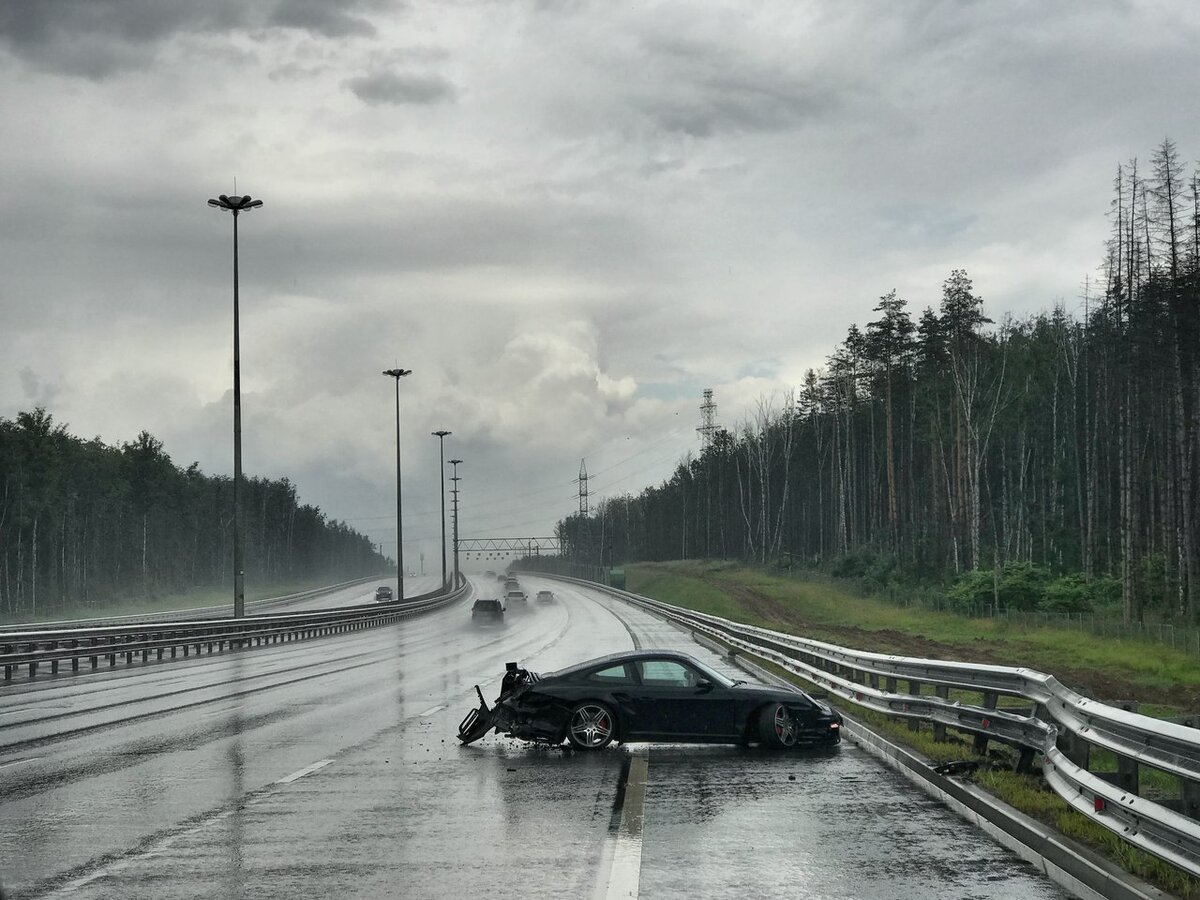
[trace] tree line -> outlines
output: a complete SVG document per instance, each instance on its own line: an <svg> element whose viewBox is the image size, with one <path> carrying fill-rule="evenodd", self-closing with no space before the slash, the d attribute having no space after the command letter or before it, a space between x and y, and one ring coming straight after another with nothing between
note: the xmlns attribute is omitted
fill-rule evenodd
<svg viewBox="0 0 1200 900"><path fill-rule="evenodd" d="M184 469L174 464L159 441L146 431L118 446L73 437L40 406L11 420L0 418L0 611L40 616L68 605L101 605L117 597L150 595L204 586L232 585L232 478L204 475L196 462ZM298 502L295 486L287 479L248 478L243 481L242 504L246 583L275 583L322 578L334 581L385 570L388 564L368 539L338 520L329 520L319 508Z"/></svg>
<svg viewBox="0 0 1200 900"><path fill-rule="evenodd" d="M1174 144L1165 139L1145 167L1137 159L1118 165L1113 182L1109 237L1099 277L1085 281L1080 312L1056 308L1022 319L990 320L967 272L954 269L942 284L940 303L914 316L895 290L881 296L865 329L853 324L820 370L810 370L792 395L764 399L738 428L718 430L698 455L682 460L669 480L640 494L604 499L589 517L571 516L557 525L564 547L579 560L595 563L701 557L787 562L854 570L856 564L914 580L997 586L1014 572L1068 580L1085 606L1107 592L1127 621L1141 620L1147 611L1195 620L1200 602L1200 509L1196 487L1200 439L1200 172L1185 173Z"/></svg>

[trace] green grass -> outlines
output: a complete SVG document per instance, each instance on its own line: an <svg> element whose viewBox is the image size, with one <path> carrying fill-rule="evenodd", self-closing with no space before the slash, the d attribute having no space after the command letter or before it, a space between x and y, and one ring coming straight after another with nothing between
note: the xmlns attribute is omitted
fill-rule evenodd
<svg viewBox="0 0 1200 900"><path fill-rule="evenodd" d="M966 618L922 608L903 607L852 593L826 583L808 583L731 562L681 562L626 565L627 589L662 601L754 625L759 625L861 649L961 659L982 658L1060 675L1066 682L1092 680L1120 693L1119 699L1139 699L1141 713L1163 717L1179 714L1182 708L1164 700L1164 694L1191 695L1200 685L1200 662L1180 651L1138 641L1081 634L1054 627L1014 627L1003 620ZM1007 803L1111 859L1127 871L1178 897L1200 900L1200 881L1130 844L1073 809L1037 776L1013 773L1017 751L993 741L985 758L975 755L971 738L949 730L945 742L934 741L932 726L923 722L914 729L910 722L839 700L838 707L895 743L911 749L934 764L969 758L981 763L975 782ZM1139 771L1142 794L1158 801L1180 796L1177 778L1143 766ZM1112 754L1094 748L1091 769L1115 772L1116 761ZM764 662L763 667L809 690L813 685L774 664ZM978 704L978 692L951 690L950 698ZM1025 700L1001 698L1001 705L1029 705ZM933 693L933 685L924 685L922 693Z"/></svg>
<svg viewBox="0 0 1200 900"><path fill-rule="evenodd" d="M0 612L0 625L23 623L34 621L61 621L127 615L149 614L170 611L195 609L232 603L232 586L198 588L188 591L127 598L104 604L89 605L75 604L66 607L40 608L35 616L26 612L8 613ZM323 586L330 582L326 579L282 582L272 584L247 586L245 596L247 602L295 593Z"/></svg>
<svg viewBox="0 0 1200 900"><path fill-rule="evenodd" d="M900 607L881 599L864 597L825 583L804 582L734 563L685 561L626 566L628 589L664 601L756 625L794 631L814 639L846 644L851 629L857 649L988 661L1029 667L1056 675L1073 687L1093 683L1110 691L1098 699L1136 699L1170 711L1187 704L1177 698L1186 693L1200 698L1200 660L1182 651L1134 640L1096 636L1049 626L1019 626L1002 619L974 619L917 607ZM748 590L759 602L743 602ZM917 652L923 645L930 645L929 652Z"/></svg>

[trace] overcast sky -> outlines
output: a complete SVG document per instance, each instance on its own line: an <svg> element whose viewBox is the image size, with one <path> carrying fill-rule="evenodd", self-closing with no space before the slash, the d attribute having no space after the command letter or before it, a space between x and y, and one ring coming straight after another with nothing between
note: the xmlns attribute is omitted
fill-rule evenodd
<svg viewBox="0 0 1200 900"><path fill-rule="evenodd" d="M967 268L993 319L1077 303L1082 283L1100 261L1115 165L1172 136L1189 166L1200 150L1200 5L1189 0L1044 2L727 2L279 0L0 0L0 417L43 404L75 434L119 443L149 429L177 463L223 474L232 471L231 220L204 202L235 187L266 202L240 220L245 472L295 480L303 498L394 549L394 386L380 371L396 365L415 370L402 386L406 556L437 554L437 428L451 429L446 457L462 457L462 536L543 535L578 505L573 481L585 456L597 500L658 482L697 442L701 390L714 388L720 424L736 425L759 397L793 387L894 287L916 313L936 301L951 268Z"/></svg>

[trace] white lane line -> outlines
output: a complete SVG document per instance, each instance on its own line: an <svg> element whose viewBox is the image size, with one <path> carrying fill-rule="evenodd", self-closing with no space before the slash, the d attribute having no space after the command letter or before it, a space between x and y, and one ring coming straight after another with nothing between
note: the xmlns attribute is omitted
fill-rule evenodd
<svg viewBox="0 0 1200 900"><path fill-rule="evenodd" d="M17 760L14 760L10 762L0 763L0 768L3 768L15 765L40 759L45 757L40 755L40 756L29 757Z"/></svg>
<svg viewBox="0 0 1200 900"><path fill-rule="evenodd" d="M607 900L636 900L639 895L644 811L648 769L648 746L633 750L629 772L626 783L620 823L614 837L610 838L611 848L611 868L606 889L602 896Z"/></svg>
<svg viewBox="0 0 1200 900"><path fill-rule="evenodd" d="M430 716L440 711L449 708L444 704L432 707L418 714L418 717L423 717Z"/></svg>
<svg viewBox="0 0 1200 900"><path fill-rule="evenodd" d="M294 782L325 767L334 761L331 759L324 759L299 770L275 782L275 784L289 784Z"/></svg>

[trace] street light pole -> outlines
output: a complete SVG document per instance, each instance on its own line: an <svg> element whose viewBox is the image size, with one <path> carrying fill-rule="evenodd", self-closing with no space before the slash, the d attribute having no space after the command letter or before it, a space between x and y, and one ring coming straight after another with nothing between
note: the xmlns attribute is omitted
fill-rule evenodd
<svg viewBox="0 0 1200 900"><path fill-rule="evenodd" d="M454 571L454 587L458 587L460 577L459 554L459 548L458 483L461 479L457 474L457 465L462 463L462 459L453 459L449 461L453 467L451 480L454 486L452 491L453 501L453 549Z"/></svg>
<svg viewBox="0 0 1200 900"><path fill-rule="evenodd" d="M402 525L402 498L400 426L400 409L399 388L400 378L409 375L413 371L400 368L396 368L383 371L383 375L395 378L396 438L396 519L397 541L398 589L398 600L405 599L404 584L405 573L403 558Z"/></svg>
<svg viewBox="0 0 1200 900"><path fill-rule="evenodd" d="M442 591L446 590L447 578L446 534L445 521L445 511L444 438L453 432L445 430L438 430L430 434L439 438L440 467L441 526Z"/></svg>
<svg viewBox="0 0 1200 900"><path fill-rule="evenodd" d="M244 582L240 498L242 476L241 451L240 351L239 289L238 213L262 207L264 201L252 199L249 195L231 197L223 194L217 199L208 199L208 205L219 210L231 212L233 217L233 341L234 417L234 464L233 497L234 507L233 530L234 608L234 617L244 617Z"/></svg>

